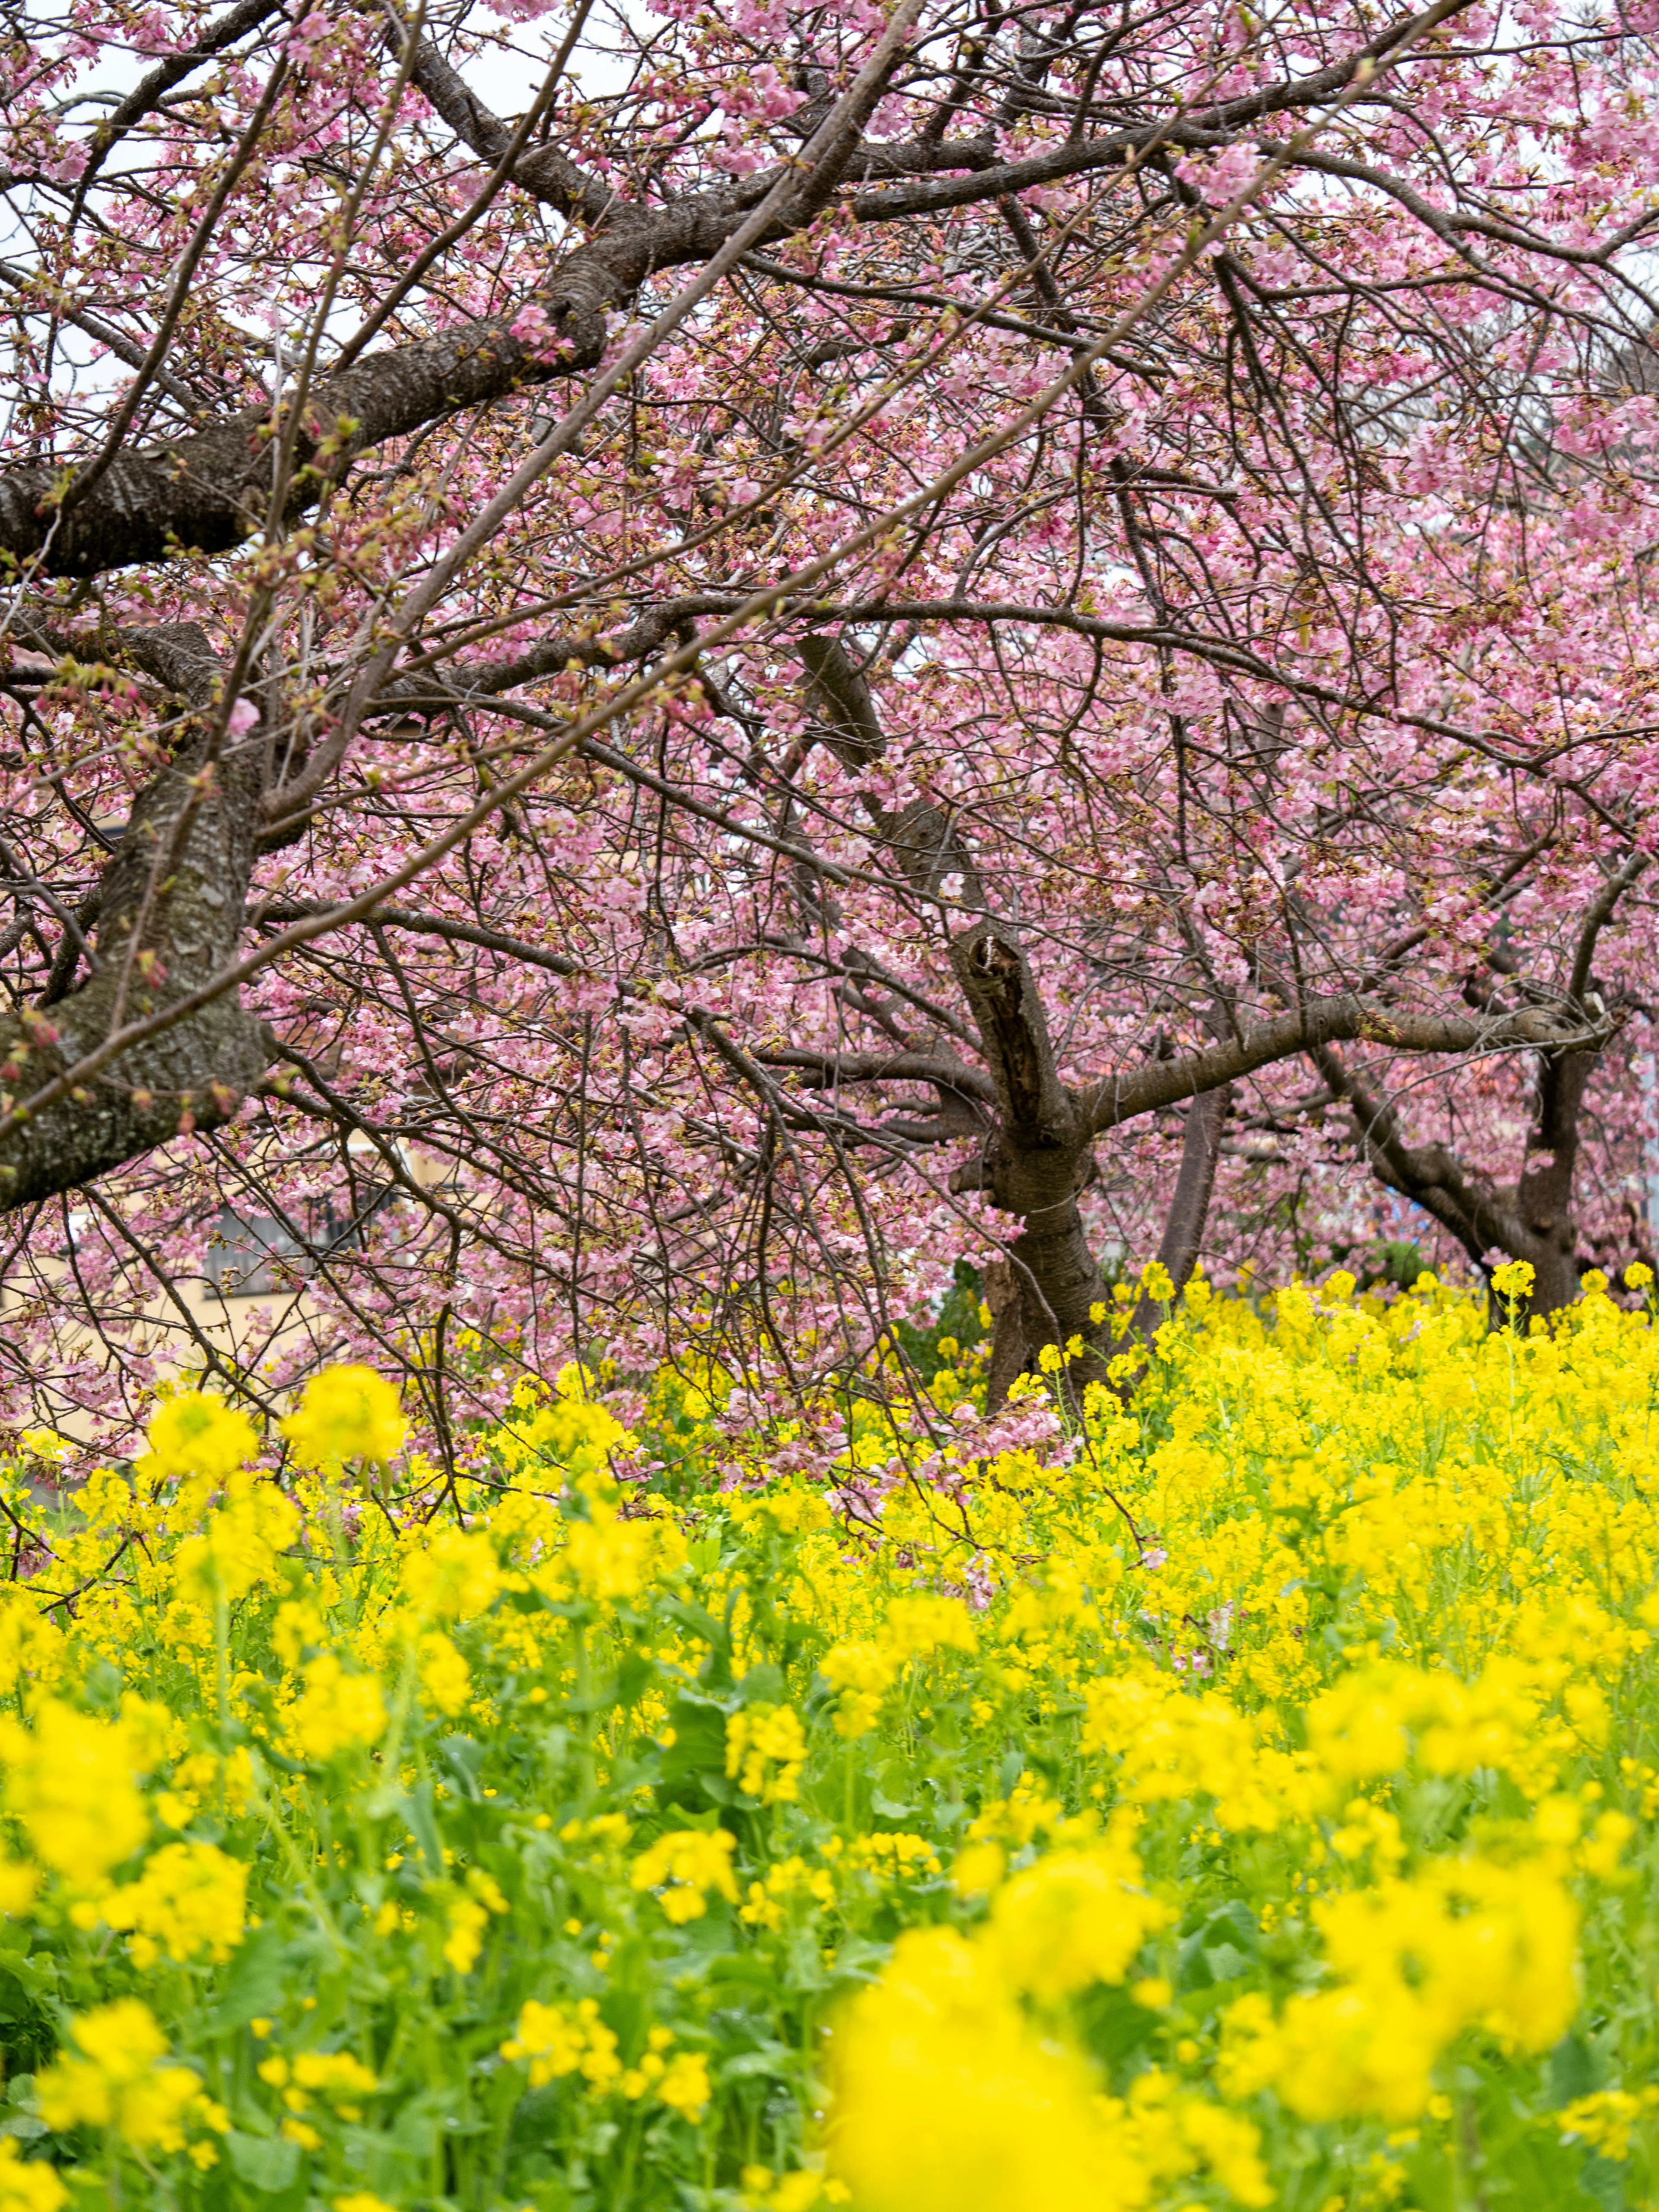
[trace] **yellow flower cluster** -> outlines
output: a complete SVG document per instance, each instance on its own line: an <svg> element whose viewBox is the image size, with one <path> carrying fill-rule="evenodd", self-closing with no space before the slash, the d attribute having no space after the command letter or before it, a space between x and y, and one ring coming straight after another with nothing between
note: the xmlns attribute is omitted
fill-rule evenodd
<svg viewBox="0 0 1659 2212"><path fill-rule="evenodd" d="M1254 2125L1208 2099L1185 2092L1162 2071L1140 2075L1124 2100L1102 2097L1079 2054L1035 2032L1018 2002L1019 1983L1006 1977L1006 1953L944 1928L906 1933L880 1983L850 2008L836 2082L842 2114L836 2137L836 2160L859 2204L877 2212L958 2212L963 2205L996 2206L999 2212L1047 2212L1080 2196L1105 2212L1128 2212L1161 2197L1165 2185L1210 2175L1241 2204L1259 2208L1273 2199ZM1097 1919L1097 1899L1084 1898L1078 1917L1084 1928ZM1050 1927L1057 1934L1066 1911L1056 1893ZM1055 1972L1051 1948L1044 1978Z"/></svg>
<svg viewBox="0 0 1659 2212"><path fill-rule="evenodd" d="M663 1836L634 1862L629 1878L634 1890L655 1892L665 1917L676 1925L705 1916L711 1892L735 1904L738 1893L732 1868L736 1838L726 1829L709 1831L673 1831Z"/></svg>
<svg viewBox="0 0 1659 2212"><path fill-rule="evenodd" d="M848 1863L877 1871L887 1878L936 1875L943 1873L943 1866L933 1845L924 1837L901 1831L866 1834L855 1839L847 1850Z"/></svg>
<svg viewBox="0 0 1659 2212"><path fill-rule="evenodd" d="M775 1930L785 1925L792 1904L798 1903L807 1911L832 1907L836 1900L834 1877L825 1867L812 1867L798 1854L769 1867L763 1881L751 1882L738 1914L741 1921Z"/></svg>
<svg viewBox="0 0 1659 2212"><path fill-rule="evenodd" d="M137 2150L176 2151L185 2148L186 2126L192 2121L222 2134L229 2124L225 2111L205 2095L200 2077L187 2066L167 2063L168 2043L149 2008L129 1997L95 2008L74 2019L70 2030L76 2050L63 2055L39 2077L36 2087L40 2112L48 2126L61 2130L80 2126L112 2130ZM218 2151L204 2137L190 2147L198 2165L216 2163Z"/></svg>
<svg viewBox="0 0 1659 2212"><path fill-rule="evenodd" d="M710 2100L708 2060L702 2051L671 2051L674 2039L671 2032L657 2027L648 2032L646 2049L635 2066L626 2066L618 2053L618 2038L600 2017L598 2001L586 1997L574 2006L546 2005L531 1999L521 2008L515 2034L500 2045L500 2057L511 2062L527 2062L527 2075L532 2088L575 2073L598 2097L617 2093L629 2101L653 2100L696 2123Z"/></svg>
<svg viewBox="0 0 1659 2212"><path fill-rule="evenodd" d="M96 1915L112 1929L135 1931L129 1948L135 1964L142 1969L153 1966L162 1954L178 1963L202 1954L221 1963L229 1958L243 1934L247 1870L243 1863L208 1843L169 1844L151 1855L137 1882L113 1889L98 1901Z"/></svg>
<svg viewBox="0 0 1659 2212"><path fill-rule="evenodd" d="M979 1642L967 1608L956 1598L931 1595L896 1598L888 1607L878 1634L836 1644L823 1656L819 1668L827 1682L842 1692L835 1724L839 1733L852 1739L867 1733L877 1724L886 1694L903 1678L911 1662L945 1650L973 1655Z"/></svg>
<svg viewBox="0 0 1659 2212"><path fill-rule="evenodd" d="M75 1881L94 1887L143 1843L150 1826L146 1806L135 1781L147 1762L143 1744L132 1726L83 1714L54 1697L40 1703L31 1728L0 1715L0 1771L4 1771L5 1808L20 1817L30 1845L43 1866Z"/></svg>
<svg viewBox="0 0 1659 2212"><path fill-rule="evenodd" d="M1291 1998L1276 2022L1266 1998L1254 1992L1237 2001L1226 2015L1218 2078L1235 2096L1272 2084L1292 2109L1313 2119L1371 2111L1394 2121L1415 2118L1429 2106L1435 2063L1468 2026L1477 2021L1510 2046L1546 2051L1563 2035L1577 2011L1576 1905L1562 1883L1534 1864L1514 1869L1472 1856L1430 1863L1417 1880L1387 1879L1375 1887L1316 1901L1311 1911L1334 1978L1334 1986Z"/></svg>
<svg viewBox="0 0 1659 2212"><path fill-rule="evenodd" d="M43 2160L24 2160L16 2139L9 2137L0 2141L0 2212L59 2212L69 2201L69 2192L52 2166Z"/></svg>
<svg viewBox="0 0 1659 2212"><path fill-rule="evenodd" d="M766 1805L790 1802L798 1796L798 1781L806 1757L807 1743L799 1715L789 1706L774 1706L762 1703L744 1708L728 1718L726 1731L726 1772L738 1781L740 1791Z"/></svg>
<svg viewBox="0 0 1659 2212"><path fill-rule="evenodd" d="M347 1671L336 1652L322 1651L305 1664L301 1674L302 1690L289 1713L289 1735L295 1749L301 1757L326 1762L343 1751L378 1742L386 1730L387 1714L380 1681L372 1674Z"/></svg>
<svg viewBox="0 0 1659 2212"><path fill-rule="evenodd" d="M403 1448L408 1431L394 1387L374 1370L360 1365L343 1365L325 1370L307 1383L300 1408L282 1425L300 1464L319 1469L337 1469L351 1461L380 1464L394 1459Z"/></svg>
<svg viewBox="0 0 1659 2212"><path fill-rule="evenodd" d="M1636 2094L1622 2090L1601 2091L1572 2101L1556 2116L1565 2142L1582 2141L1610 2160L1621 2161L1630 2158L1632 2132L1659 2107L1659 2087L1650 2084Z"/></svg>

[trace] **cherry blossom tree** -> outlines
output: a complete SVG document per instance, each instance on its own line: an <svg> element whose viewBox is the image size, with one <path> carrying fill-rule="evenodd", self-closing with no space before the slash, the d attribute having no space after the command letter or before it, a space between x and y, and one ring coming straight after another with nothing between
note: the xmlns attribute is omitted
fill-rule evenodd
<svg viewBox="0 0 1659 2212"><path fill-rule="evenodd" d="M1365 4L734 6L240 4L224 13L82 0L58 15L13 16L4 66L9 398L0 479L5 599L3 1214L9 1407L121 1429L181 1358L264 1407L301 1368L347 1352L404 1369L445 1466L518 1375L581 1352L626 1384L666 1358L717 1360L780 1407L926 1308L958 1257L981 1267L996 1319L993 1396L1057 1342L1079 1380L1105 1371L1107 1272L1130 1258L1314 1265L1376 1239L1389 1206L1429 1252L1533 1261L1540 1311L1570 1298L1581 1263L1641 1246L1649 1101L1655 447L1656 7L1450 1L1383 18ZM179 1285L241 1268L270 1293L234 1361Z"/></svg>

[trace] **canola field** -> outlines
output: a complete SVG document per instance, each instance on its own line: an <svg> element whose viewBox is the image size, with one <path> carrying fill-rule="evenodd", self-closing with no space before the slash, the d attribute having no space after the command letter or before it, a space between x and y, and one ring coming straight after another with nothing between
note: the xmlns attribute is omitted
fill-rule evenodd
<svg viewBox="0 0 1659 2212"><path fill-rule="evenodd" d="M1596 1279L1553 1334L1487 1328L1484 1303L1433 1284L1386 1305L1342 1279L1250 1303L1192 1285L1138 1391L1091 1390L1083 1429L983 1455L970 1356L935 1377L936 1434L844 1400L840 1512L787 1443L716 1435L708 1393L661 1377L640 1450L570 1370L489 1438L465 1507L418 1518L381 1467L403 1441L392 1389L360 1369L319 1377L288 1427L298 1480L272 1482L242 1416L193 1393L161 1407L146 1456L44 1516L21 1483L6 1491L13 1573L0 1605L0 2212L264 2211L1031 2212L1212 2207L1635 2209L1659 2191L1659 1446L1655 1328Z"/></svg>

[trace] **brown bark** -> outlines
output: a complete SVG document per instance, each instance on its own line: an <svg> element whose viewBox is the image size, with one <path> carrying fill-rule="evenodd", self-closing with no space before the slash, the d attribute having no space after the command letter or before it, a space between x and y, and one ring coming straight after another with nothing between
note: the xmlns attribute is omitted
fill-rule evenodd
<svg viewBox="0 0 1659 2212"><path fill-rule="evenodd" d="M972 908L984 906L983 886L970 853L963 843L947 811L923 796L901 810L889 810L870 794L862 794L862 805L914 891L922 897L939 899L946 879L955 875L963 880L951 905ZM802 640L799 651L808 678L805 695L828 744L847 767L860 772L875 764L885 753L886 738L875 709L867 681L838 641L816 634Z"/></svg>
<svg viewBox="0 0 1659 2212"><path fill-rule="evenodd" d="M201 728L140 793L121 844L102 874L92 973L50 1008L0 1020L0 1112L47 1089L68 1070L106 1051L112 1033L161 1013L225 968L235 953L255 853L264 743L256 731L244 745L210 760L208 730ZM0 1138L0 1209L11 1209L78 1186L140 1157L191 1127L210 1128L230 1118L269 1059L261 1025L229 994L111 1056ZM204 635L191 624L123 633L125 655L204 712L213 706L220 673Z"/></svg>
<svg viewBox="0 0 1659 2212"><path fill-rule="evenodd" d="M1310 1000L1291 1012L1254 1024L1233 1039L1171 1059L1147 1063L1101 1079L1085 1094L1091 1128L1098 1134L1129 1119L1218 1088L1286 1057L1342 1042L1369 1041L1392 1051L1468 1055L1522 1046L1570 1052L1603 1043L1619 1024L1605 1014L1535 1008L1480 1017L1428 1016L1398 1012L1377 1000L1348 993Z"/></svg>
<svg viewBox="0 0 1659 2212"><path fill-rule="evenodd" d="M977 1028L997 1098L998 1127L984 1154L981 1183L998 1207L1023 1224L1007 1255L1017 1295L1021 1368L1029 1367L1045 1346L1082 1337L1086 1357L1068 1370L1074 1386L1103 1373L1100 1326L1090 1315L1102 1296L1101 1272L1088 1242L1077 1199L1092 1170L1091 1133L1076 1099L1060 1080L1040 993L1012 927L987 921L957 936L951 945L952 965ZM1011 1321L1003 1366L1012 1364L1015 1339Z"/></svg>

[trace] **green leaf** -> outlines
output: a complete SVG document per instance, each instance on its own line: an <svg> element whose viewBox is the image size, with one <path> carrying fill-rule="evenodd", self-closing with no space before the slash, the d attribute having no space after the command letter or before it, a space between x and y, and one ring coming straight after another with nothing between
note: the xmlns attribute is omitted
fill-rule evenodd
<svg viewBox="0 0 1659 2212"><path fill-rule="evenodd" d="M443 1848L435 1819L431 1780L424 1777L407 1798L406 1808L410 1826L432 1871L441 1876L445 1868Z"/></svg>
<svg viewBox="0 0 1659 2212"><path fill-rule="evenodd" d="M446 1737L441 1747L446 1765L459 1794L474 1801L481 1801L479 1779L485 1757L484 1747L471 1737L458 1734Z"/></svg>
<svg viewBox="0 0 1659 2212"><path fill-rule="evenodd" d="M1550 2101L1559 2108L1593 2093L1600 2085L1594 2052L1576 2029L1569 2031L1549 2053L1548 2075Z"/></svg>
<svg viewBox="0 0 1659 2212"><path fill-rule="evenodd" d="M668 1718L676 1739L663 1757L658 1788L659 1803L687 1802L696 1805L706 1783L712 1780L718 1789L725 1790L726 1711L724 1705L708 1700L683 1696L674 1700Z"/></svg>
<svg viewBox="0 0 1659 2212"><path fill-rule="evenodd" d="M738 1686L738 1695L743 1704L781 1705L787 1699L787 1686L782 1670L775 1662L760 1662L747 1673Z"/></svg>
<svg viewBox="0 0 1659 2212"><path fill-rule="evenodd" d="M270 1926L258 1929L240 1946L231 1962L212 2020L213 2032L219 2033L241 2027L256 2017L281 2013L283 2002L284 1944L279 1929Z"/></svg>
<svg viewBox="0 0 1659 2212"><path fill-rule="evenodd" d="M239 2179L253 2189L274 2195L291 2186L300 2172L301 2145L281 2136L265 2140L233 2130L224 2138L231 2166Z"/></svg>

